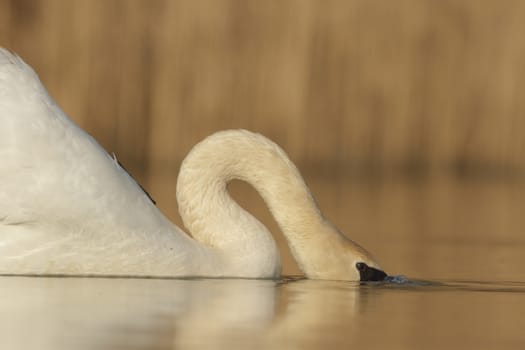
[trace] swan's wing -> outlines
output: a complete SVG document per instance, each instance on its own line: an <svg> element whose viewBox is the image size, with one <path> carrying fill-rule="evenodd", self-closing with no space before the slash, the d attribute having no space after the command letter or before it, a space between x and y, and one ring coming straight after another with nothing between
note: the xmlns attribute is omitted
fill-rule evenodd
<svg viewBox="0 0 525 350"><path fill-rule="evenodd" d="M89 227L89 221L109 223L113 221L126 221L133 226L134 217L138 222L145 220L136 210L154 211L153 206L146 195L130 176L121 168L116 160L108 155L97 142L72 122L48 95L34 71L17 56L0 47L0 225L28 225L32 223L51 223L63 225L73 225L79 222ZM146 219L152 213L144 213Z"/></svg>

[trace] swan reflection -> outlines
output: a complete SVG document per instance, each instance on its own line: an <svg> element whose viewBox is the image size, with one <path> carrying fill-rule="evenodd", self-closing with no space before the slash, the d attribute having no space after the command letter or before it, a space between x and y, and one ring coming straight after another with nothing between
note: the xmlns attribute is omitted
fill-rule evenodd
<svg viewBox="0 0 525 350"><path fill-rule="evenodd" d="M359 286L350 283L301 280L282 283L270 280L182 280L138 279L1 277L0 282L0 337L5 348L28 348L36 346L40 349L88 349L99 348L189 349L206 347L221 348L269 347L274 348L305 348L328 340L327 335L336 330L345 332L347 337L357 330L351 318L359 309Z"/></svg>

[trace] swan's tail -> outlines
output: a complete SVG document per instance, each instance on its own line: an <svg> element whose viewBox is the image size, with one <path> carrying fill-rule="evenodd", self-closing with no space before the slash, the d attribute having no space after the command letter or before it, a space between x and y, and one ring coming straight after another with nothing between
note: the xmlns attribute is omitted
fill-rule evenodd
<svg viewBox="0 0 525 350"><path fill-rule="evenodd" d="M0 91L13 86L13 83L24 84L28 84L34 87L40 85L39 80L36 74L31 67L24 62L19 56L4 48L0 48ZM34 81L38 82L36 85Z"/></svg>
<svg viewBox="0 0 525 350"><path fill-rule="evenodd" d="M25 64L19 56L13 53L7 49L3 48L0 47L0 66L7 65L5 64L18 65L23 65Z"/></svg>

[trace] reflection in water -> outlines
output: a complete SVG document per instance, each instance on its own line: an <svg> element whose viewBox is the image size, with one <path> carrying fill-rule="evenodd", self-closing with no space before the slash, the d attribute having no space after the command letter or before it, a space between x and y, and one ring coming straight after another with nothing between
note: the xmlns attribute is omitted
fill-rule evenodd
<svg viewBox="0 0 525 350"><path fill-rule="evenodd" d="M275 292L274 281L240 280L169 280L135 279L61 278L42 278L4 277L0 280L0 306L2 313L0 324L2 344L14 349L38 344L38 349L105 348L128 346L135 348L169 348L179 345L189 348L198 347L204 343L249 340L248 335L258 333L271 322L274 314ZM30 338L24 337L27 333L31 334ZM35 344L27 343L34 340Z"/></svg>
<svg viewBox="0 0 525 350"><path fill-rule="evenodd" d="M359 284L346 282L300 280L296 282L281 285L280 292L281 307L272 326L268 331L267 348L297 349L334 348L347 344L347 339L352 339L358 332L358 325L355 321L355 315L359 312L361 299L360 294Z"/></svg>
<svg viewBox="0 0 525 350"><path fill-rule="evenodd" d="M330 341L341 342L335 337L324 337L328 334L349 336L356 329L351 320L358 309L359 285L336 282L319 282L303 280L287 283L259 280L170 280L136 279L62 278L0 277L0 330L3 348L33 348L43 349L144 348L193 349L210 347L215 348L243 348L256 346L267 348L311 348Z"/></svg>
<svg viewBox="0 0 525 350"><path fill-rule="evenodd" d="M459 348L474 345L478 348L489 348L502 341L518 344L525 339L521 329L521 321L525 308L525 283L432 283L427 285L374 283L363 285L358 283L300 280L294 279L281 282L254 280L184 280L0 277L0 340L3 349L204 349L309 349L350 347L363 348L448 348L453 341Z"/></svg>

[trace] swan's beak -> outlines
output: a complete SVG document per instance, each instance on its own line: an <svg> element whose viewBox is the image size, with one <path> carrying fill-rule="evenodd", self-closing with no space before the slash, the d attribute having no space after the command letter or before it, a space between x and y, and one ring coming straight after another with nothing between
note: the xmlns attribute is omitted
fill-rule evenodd
<svg viewBox="0 0 525 350"><path fill-rule="evenodd" d="M356 267L359 272L360 276L360 281L364 282L365 281L383 281L388 275L383 271L382 270L371 267L366 264L362 262L358 262L357 264L356 262Z"/></svg>

